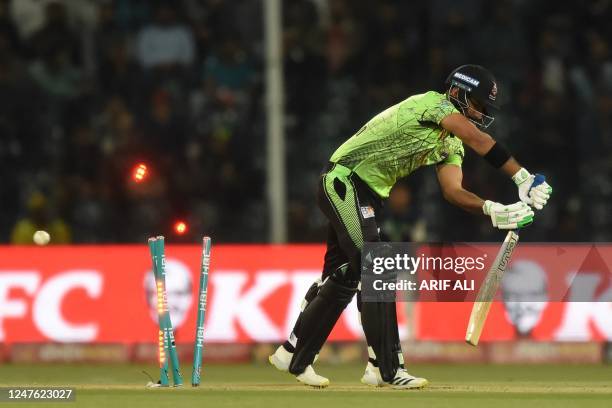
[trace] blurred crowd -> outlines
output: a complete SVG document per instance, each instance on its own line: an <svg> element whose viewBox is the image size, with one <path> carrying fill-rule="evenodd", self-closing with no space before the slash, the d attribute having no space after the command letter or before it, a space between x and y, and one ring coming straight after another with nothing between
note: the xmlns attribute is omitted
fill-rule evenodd
<svg viewBox="0 0 612 408"><path fill-rule="evenodd" d="M141 242L153 233L171 234L173 222L184 219L190 229L178 240L191 241L204 231L222 242L263 242L269 238L265 189L265 138L263 0L0 0L0 242L29 243L35 229L49 229L54 242ZM490 130L494 137L504 142L529 171L545 173L555 192L546 210L538 214L527 238L534 241L609 241L612 237L612 37L612 0L562 2L546 0L431 0L427 2L348 0L287 0L283 2L283 37L285 80L289 238L292 242L323 241L325 222L315 203L317 176L332 152L371 116L415 93L442 89L448 71L466 62L487 66L498 78L503 107ZM385 209L382 233L390 240L499 240L486 218L465 214L443 202L432 168L428 168L399 183ZM514 184L469 151L464 164L464 185L483 197L509 203L518 199ZM137 184L130 175L139 162L148 164L147 180Z"/></svg>

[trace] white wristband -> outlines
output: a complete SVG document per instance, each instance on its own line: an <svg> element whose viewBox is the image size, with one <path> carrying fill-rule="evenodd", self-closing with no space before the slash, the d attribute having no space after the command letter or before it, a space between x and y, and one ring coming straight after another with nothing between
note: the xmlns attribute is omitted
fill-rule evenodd
<svg viewBox="0 0 612 408"><path fill-rule="evenodd" d="M515 183L517 186L521 184L528 179L532 175L524 168L520 168L520 170L515 173L512 177L512 179Z"/></svg>

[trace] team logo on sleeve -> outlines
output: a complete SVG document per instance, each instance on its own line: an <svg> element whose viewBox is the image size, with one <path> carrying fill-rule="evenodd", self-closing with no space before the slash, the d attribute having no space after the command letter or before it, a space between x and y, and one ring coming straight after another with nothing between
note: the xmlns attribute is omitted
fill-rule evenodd
<svg viewBox="0 0 612 408"><path fill-rule="evenodd" d="M360 208L361 212L364 219L371 218L375 216L375 213L373 207L369 206L363 206L361 207Z"/></svg>

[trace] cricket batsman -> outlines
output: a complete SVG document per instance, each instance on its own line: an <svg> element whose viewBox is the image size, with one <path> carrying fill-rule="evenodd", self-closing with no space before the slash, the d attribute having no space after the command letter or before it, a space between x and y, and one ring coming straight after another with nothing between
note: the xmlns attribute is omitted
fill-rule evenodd
<svg viewBox="0 0 612 408"><path fill-rule="evenodd" d="M361 252L364 242L380 241L376 217L395 182L423 166L434 165L442 193L447 201L467 211L490 217L493 228L504 230L522 228L532 223L534 215L532 208L542 210L553 191L546 182L530 188L535 177L517 162L505 147L483 131L493 122L498 91L496 81L490 72L478 65L464 65L451 72L446 81L446 93L431 91L410 97L376 115L335 151L320 179L317 203L329 221L327 244L322 275L307 291L299 316L289 339L268 358L277 369L290 372L302 383L315 387L326 387L330 380L315 373L312 366L321 348L342 312L359 290ZM429 384L426 379L410 375L405 369L398 330L395 303L359 302L360 316L368 347L369 360L361 382L373 386L388 386L399 389L421 388ZM464 144L512 179L518 188L519 202L507 205L483 199L462 187L462 163L464 156Z"/></svg>

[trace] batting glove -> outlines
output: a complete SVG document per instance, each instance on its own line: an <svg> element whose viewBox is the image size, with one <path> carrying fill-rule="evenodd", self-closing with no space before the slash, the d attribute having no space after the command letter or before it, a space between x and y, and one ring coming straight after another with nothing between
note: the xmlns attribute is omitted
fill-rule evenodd
<svg viewBox="0 0 612 408"><path fill-rule="evenodd" d="M484 214L490 216L492 221L493 227L503 230L522 228L529 225L533 222L534 212L528 205L521 201L510 205L505 205L487 200L482 207Z"/></svg>
<svg viewBox="0 0 612 408"><path fill-rule="evenodd" d="M521 168L512 178L512 179L518 187L519 197L521 201L539 210L541 210L546 204L552 193L552 188L548 183L544 182L536 186L532 186L535 176L531 174L525 169Z"/></svg>

